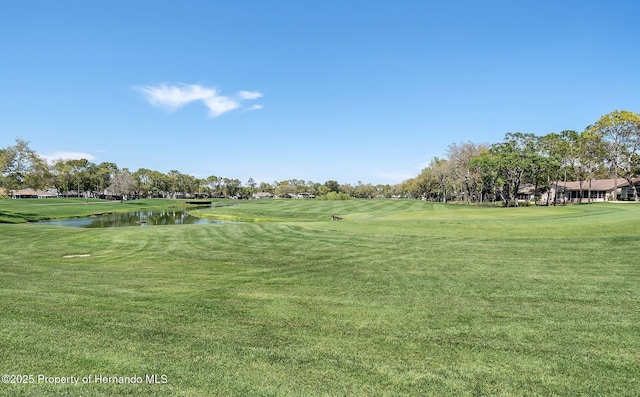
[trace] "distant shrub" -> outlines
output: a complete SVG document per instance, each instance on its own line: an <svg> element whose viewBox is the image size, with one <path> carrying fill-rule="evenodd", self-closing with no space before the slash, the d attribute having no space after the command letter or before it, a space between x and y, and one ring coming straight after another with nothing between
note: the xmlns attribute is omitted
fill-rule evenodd
<svg viewBox="0 0 640 397"><path fill-rule="evenodd" d="M320 200L349 200L353 198L347 194L334 192L330 192L324 195L320 196L319 196L315 199Z"/></svg>

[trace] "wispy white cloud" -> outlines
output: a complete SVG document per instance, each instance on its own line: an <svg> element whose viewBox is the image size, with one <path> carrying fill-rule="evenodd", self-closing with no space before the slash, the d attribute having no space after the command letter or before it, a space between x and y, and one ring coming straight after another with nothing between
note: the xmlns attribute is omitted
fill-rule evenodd
<svg viewBox="0 0 640 397"><path fill-rule="evenodd" d="M251 110L259 110L263 108L263 106L258 104L254 105L253 105L248 109Z"/></svg>
<svg viewBox="0 0 640 397"><path fill-rule="evenodd" d="M144 94L149 102L154 106L164 108L170 111L174 111L193 101L215 97L217 92L212 89L208 89L198 85L178 85L170 86L165 84L161 84L157 86L144 86L135 88Z"/></svg>
<svg viewBox="0 0 640 397"><path fill-rule="evenodd" d="M202 101L209 110L209 115L214 118L230 111L242 107L241 102L245 100L253 100L262 97L262 93L251 91L239 91L235 97L224 96L220 94L218 90L214 88L209 88L199 85L192 85L178 84L172 85L164 84L160 84L155 86L143 86L133 87L134 89L143 93L149 102L154 106L166 109L172 113L187 104L196 101ZM252 110L259 109L254 106Z"/></svg>
<svg viewBox="0 0 640 397"><path fill-rule="evenodd" d="M238 97L242 98L240 99L253 100L259 98L263 96L262 94L258 92L245 91L241 91L239 92L238 93Z"/></svg>
<svg viewBox="0 0 640 397"><path fill-rule="evenodd" d="M85 159L91 161L95 160L97 158L93 155L88 153L80 152L55 152L55 153L43 155L41 154L40 156L49 163L53 163L58 160L70 160Z"/></svg>
<svg viewBox="0 0 640 397"><path fill-rule="evenodd" d="M216 96L204 99L204 104L208 107L210 116L215 118L222 114L237 108L241 106L239 103L226 97L220 96Z"/></svg>

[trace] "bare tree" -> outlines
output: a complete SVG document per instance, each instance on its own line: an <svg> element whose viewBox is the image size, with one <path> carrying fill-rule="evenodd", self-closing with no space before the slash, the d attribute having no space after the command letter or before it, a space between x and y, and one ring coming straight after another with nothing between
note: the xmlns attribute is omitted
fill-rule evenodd
<svg viewBox="0 0 640 397"><path fill-rule="evenodd" d="M478 190L481 180L481 175L477 170L470 166L471 161L475 158L479 156L482 151L487 150L486 145L472 143L472 142L457 144L451 144L448 148L447 152L450 168L452 178L457 180L463 193L464 200L467 204L471 203L472 198L478 199L482 196Z"/></svg>
<svg viewBox="0 0 640 397"><path fill-rule="evenodd" d="M136 186L136 181L128 170L124 169L116 174L111 181L111 183L107 189L112 195L121 197L121 201L127 198L130 193L135 190Z"/></svg>

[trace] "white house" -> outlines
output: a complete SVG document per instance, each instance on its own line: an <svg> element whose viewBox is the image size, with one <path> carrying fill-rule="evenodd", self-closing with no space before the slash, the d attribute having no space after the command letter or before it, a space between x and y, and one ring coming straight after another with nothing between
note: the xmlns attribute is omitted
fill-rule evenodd
<svg viewBox="0 0 640 397"><path fill-rule="evenodd" d="M271 193L267 192L257 192L252 195L252 198L256 199L267 198L272 198L275 196Z"/></svg>
<svg viewBox="0 0 640 397"><path fill-rule="evenodd" d="M39 199L48 198L54 198L58 195L49 191L35 190L31 188L27 188L25 189L17 190L13 190L11 196L14 199L35 198Z"/></svg>

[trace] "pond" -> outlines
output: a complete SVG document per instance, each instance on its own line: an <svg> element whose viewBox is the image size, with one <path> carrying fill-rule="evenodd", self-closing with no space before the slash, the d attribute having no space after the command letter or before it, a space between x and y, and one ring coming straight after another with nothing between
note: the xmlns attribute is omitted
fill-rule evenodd
<svg viewBox="0 0 640 397"><path fill-rule="evenodd" d="M203 224L226 223L222 221L195 217L189 214L188 211L178 210L151 210L147 211L140 211L121 213L112 213L90 217L63 219L39 222L37 224L90 228L104 228L113 227L136 226L169 225L194 224Z"/></svg>

